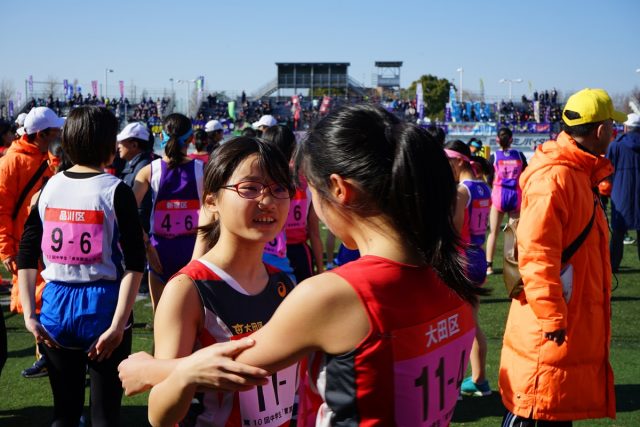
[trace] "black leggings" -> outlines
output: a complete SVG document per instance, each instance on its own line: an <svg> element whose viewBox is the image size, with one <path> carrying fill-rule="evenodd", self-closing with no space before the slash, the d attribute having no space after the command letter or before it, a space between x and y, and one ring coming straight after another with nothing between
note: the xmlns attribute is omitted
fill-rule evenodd
<svg viewBox="0 0 640 427"><path fill-rule="evenodd" d="M54 419L51 427L77 427L84 407L85 385L87 366L91 381L90 387L91 427L119 426L122 391L122 385L119 379L117 368L120 362L130 355L132 340L132 328L125 330L121 344L114 351L109 359L99 362L88 359L86 352L81 350L59 349L53 349L44 345L44 353L47 359L47 365L54 401Z"/></svg>
<svg viewBox="0 0 640 427"><path fill-rule="evenodd" d="M298 284L313 275L313 257L309 246L305 243L298 244L287 244L287 256Z"/></svg>
<svg viewBox="0 0 640 427"><path fill-rule="evenodd" d="M0 375L6 362L8 356L7 335L5 323L3 310L0 304Z"/></svg>
<svg viewBox="0 0 640 427"><path fill-rule="evenodd" d="M501 424L502 427L572 427L572 421L554 421L536 420L529 418L525 418L517 416L510 412L506 411Z"/></svg>

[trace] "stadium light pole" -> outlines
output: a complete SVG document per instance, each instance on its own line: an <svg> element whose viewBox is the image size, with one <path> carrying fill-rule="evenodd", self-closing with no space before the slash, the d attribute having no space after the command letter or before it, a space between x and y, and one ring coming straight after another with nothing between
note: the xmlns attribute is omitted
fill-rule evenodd
<svg viewBox="0 0 640 427"><path fill-rule="evenodd" d="M456 71L460 73L460 97L459 102L462 103L463 99L463 67L459 67Z"/></svg>
<svg viewBox="0 0 640 427"><path fill-rule="evenodd" d="M507 83L509 88L508 91L509 99L511 102L512 98L512 84L515 83L522 83L523 79L519 78L515 79L504 79L504 78L499 80L499 83Z"/></svg>
<svg viewBox="0 0 640 427"><path fill-rule="evenodd" d="M104 97L107 98L108 98L108 73L113 73L114 71L114 70L107 67L106 69L105 67L105 84Z"/></svg>
<svg viewBox="0 0 640 427"><path fill-rule="evenodd" d="M177 80L177 83L182 84L186 84L186 90L185 95L186 95L185 99L186 105L187 115L190 119L191 118L190 113L190 105L189 98L190 88L190 84L195 82L195 80Z"/></svg>

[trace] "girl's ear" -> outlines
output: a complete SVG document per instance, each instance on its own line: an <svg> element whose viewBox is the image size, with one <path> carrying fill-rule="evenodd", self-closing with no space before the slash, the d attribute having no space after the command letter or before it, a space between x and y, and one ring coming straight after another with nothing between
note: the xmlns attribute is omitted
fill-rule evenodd
<svg viewBox="0 0 640 427"><path fill-rule="evenodd" d="M218 199L215 193L209 193L205 195L203 206L204 209L213 214L218 212Z"/></svg>
<svg viewBox="0 0 640 427"><path fill-rule="evenodd" d="M353 184L350 180L344 178L339 175L334 173L329 176L330 184L329 193L333 196L334 200L340 204L348 204L354 199L355 195L355 188Z"/></svg>

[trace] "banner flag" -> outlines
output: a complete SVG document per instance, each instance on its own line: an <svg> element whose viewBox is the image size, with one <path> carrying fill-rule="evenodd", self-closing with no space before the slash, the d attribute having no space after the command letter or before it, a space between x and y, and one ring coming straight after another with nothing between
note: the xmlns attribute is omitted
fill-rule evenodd
<svg viewBox="0 0 640 427"><path fill-rule="evenodd" d="M124 98L124 81L122 80L119 81L119 85L120 97L123 98Z"/></svg>
<svg viewBox="0 0 640 427"><path fill-rule="evenodd" d="M419 119L422 120L424 117L424 108L423 89L422 84L420 81L418 84L417 82L416 93L416 104L418 112Z"/></svg>
<svg viewBox="0 0 640 427"><path fill-rule="evenodd" d="M234 101L230 101L228 104L228 113L230 117L234 120L236 119L236 102Z"/></svg>
<svg viewBox="0 0 640 427"><path fill-rule="evenodd" d="M91 82L93 95L97 97L98 95L98 81L96 80L92 80Z"/></svg>

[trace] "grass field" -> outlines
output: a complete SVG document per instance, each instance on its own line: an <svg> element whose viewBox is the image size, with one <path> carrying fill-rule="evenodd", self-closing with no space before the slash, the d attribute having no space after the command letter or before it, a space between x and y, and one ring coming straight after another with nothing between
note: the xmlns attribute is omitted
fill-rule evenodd
<svg viewBox="0 0 640 427"><path fill-rule="evenodd" d="M615 375L617 402L617 420L592 420L574 423L578 426L640 426L640 310L637 306L640 302L640 267L635 246L626 246L622 271L618 275L618 284L613 293L612 306L612 331L611 358ZM4 309L8 332L9 358L0 378L0 426L49 426L52 413L52 398L47 378L25 380L20 375L20 371L33 362L33 338L25 329L21 316L9 313L6 304ZM493 292L481 301L480 321L488 340L488 377L494 392L491 396L480 398L466 398L458 403L452 425L459 426L498 426L504 410L497 392L497 376L502 338L509 302L502 286L502 278L500 274L490 276L486 286ZM143 327L151 320L151 311L148 299L143 299L135 304L135 318L133 351L145 350L150 352L152 345L152 333ZM122 418L124 426L146 426L146 394L135 397L123 398ZM7 304L7 296L1 296L0 302ZM501 262L498 253L498 273Z"/></svg>

